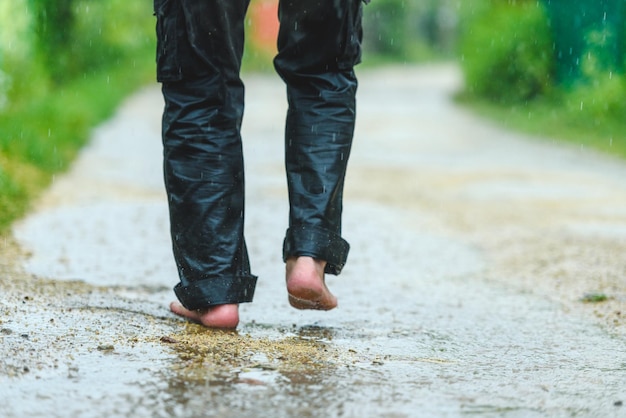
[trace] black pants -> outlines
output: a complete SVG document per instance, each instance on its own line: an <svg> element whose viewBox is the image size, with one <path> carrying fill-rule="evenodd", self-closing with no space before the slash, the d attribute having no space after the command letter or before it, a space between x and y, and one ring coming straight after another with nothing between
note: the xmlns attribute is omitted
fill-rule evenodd
<svg viewBox="0 0 626 418"><path fill-rule="evenodd" d="M157 23L157 72L165 101L162 130L164 153L164 175L169 204L172 242L180 280L174 289L179 300L187 309L199 309L218 304L250 302L253 296L257 278L251 274L244 236L244 173L240 130L244 106L244 86L239 76L244 42L244 22L249 0L154 0ZM345 173L354 131L356 79L352 68L360 61L361 24L361 0L281 0L279 7L280 28L275 68L286 84L289 107L285 132L285 158L290 204L289 226L283 245L283 258L305 255L327 261L326 273L339 274L347 259L349 245L341 236L342 195Z"/></svg>

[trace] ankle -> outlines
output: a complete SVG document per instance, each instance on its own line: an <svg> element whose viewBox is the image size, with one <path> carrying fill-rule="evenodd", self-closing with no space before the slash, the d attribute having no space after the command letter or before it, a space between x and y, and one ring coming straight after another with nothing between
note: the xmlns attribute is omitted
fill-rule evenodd
<svg viewBox="0 0 626 418"><path fill-rule="evenodd" d="M305 272L309 272L314 269L318 276L323 279L324 275L325 268L327 263L325 260L314 258L310 256L292 256L286 259L286 267L289 279L289 273L297 271Z"/></svg>

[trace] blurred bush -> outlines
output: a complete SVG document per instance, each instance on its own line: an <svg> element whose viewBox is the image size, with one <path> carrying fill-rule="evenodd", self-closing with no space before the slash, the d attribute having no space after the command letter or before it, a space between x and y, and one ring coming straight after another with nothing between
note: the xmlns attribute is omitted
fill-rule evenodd
<svg viewBox="0 0 626 418"><path fill-rule="evenodd" d="M578 0L571 3L548 0L468 0L462 4L463 25L461 31L459 53L467 84L467 93L498 102L524 102L550 94L578 90L592 91L586 87L616 83L607 81L610 74L620 77L624 67L621 52L623 43L625 16L603 16L601 6L609 10L609 5L622 4L623 0L599 0L598 5L589 0ZM626 8L617 8L623 13Z"/></svg>
<svg viewBox="0 0 626 418"><path fill-rule="evenodd" d="M560 84L570 84L580 79L584 71L582 64L585 54L591 53L594 57L594 66L609 69L623 69L624 51L626 40L626 0L542 0L547 5L554 42L554 53L557 64L557 79Z"/></svg>
<svg viewBox="0 0 626 418"><path fill-rule="evenodd" d="M0 104L6 105L37 94L44 94L50 89L104 67L115 65L123 60L143 53L153 45L154 23L152 19L151 3L138 0L12 0L0 3Z"/></svg>
<svg viewBox="0 0 626 418"><path fill-rule="evenodd" d="M626 77L617 75L610 76L604 73L604 77L598 77L590 81L578 84L564 95L564 102L567 107L567 111L572 115L579 115L578 123L585 124L597 127L615 121L621 121L623 124L626 113ZM622 132L619 137L625 137Z"/></svg>
<svg viewBox="0 0 626 418"><path fill-rule="evenodd" d="M154 18L152 14L152 2L140 0L9 0L0 2L0 233L25 211L31 199L51 181L55 173L65 169L88 138L90 129L112 113L122 99L140 85L154 79Z"/></svg>
<svg viewBox="0 0 626 418"><path fill-rule="evenodd" d="M461 97L481 111L512 128L586 145L626 157L626 81L624 55L626 40L626 0L467 0L460 5L461 22L459 55L466 82L465 90Z"/></svg>
<svg viewBox="0 0 626 418"><path fill-rule="evenodd" d="M466 7L477 7L478 12L465 11L466 20L460 42L460 57L466 80L467 93L490 99L497 102L523 102L544 94L551 88L555 71L552 47L553 43L547 13L542 3L535 1L485 1L476 3L470 1Z"/></svg>

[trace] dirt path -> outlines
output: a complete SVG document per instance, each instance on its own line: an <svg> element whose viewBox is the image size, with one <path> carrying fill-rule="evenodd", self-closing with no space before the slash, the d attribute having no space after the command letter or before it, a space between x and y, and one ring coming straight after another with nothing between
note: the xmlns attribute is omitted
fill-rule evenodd
<svg viewBox="0 0 626 418"><path fill-rule="evenodd" d="M0 281L4 294L1 319L0 416L260 416L318 416L435 417L474 414L482 416L621 416L626 395L625 307L626 299L626 164L590 152L508 133L457 108L449 97L461 86L457 68L446 65L361 71L357 133L347 182L344 233L353 248L343 276L329 281L340 300L340 308L332 313L296 312L287 307L280 251L288 211L282 165L282 133L285 109L284 88L276 77L247 75L247 103L244 127L247 179L247 233L254 273L261 277L254 303L242 307L243 322L237 334L206 331L173 318L165 308L176 280L170 253L166 208L161 179L159 125L161 98L157 88L149 88L132 97L113 119L95 131L93 141L67 176L58 179L32 214L14 227L15 245L5 242ZM608 298L601 303L582 303L591 296Z"/></svg>

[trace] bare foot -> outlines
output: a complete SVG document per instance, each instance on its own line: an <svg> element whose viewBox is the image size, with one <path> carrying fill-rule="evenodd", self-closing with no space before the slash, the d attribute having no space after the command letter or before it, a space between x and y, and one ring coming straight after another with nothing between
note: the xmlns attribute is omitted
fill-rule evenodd
<svg viewBox="0 0 626 418"><path fill-rule="evenodd" d="M214 306L201 310L189 310L184 307L178 302L172 302L170 305L170 309L173 313L210 328L231 329L235 329L239 323L238 304L227 304Z"/></svg>
<svg viewBox="0 0 626 418"><path fill-rule="evenodd" d="M329 290L326 285L324 279L324 269L326 265L325 261L315 259L311 257L301 256L303 257L292 257L286 260L286 278L290 304L295 308L300 309L325 310L330 310L338 306L337 299Z"/></svg>

